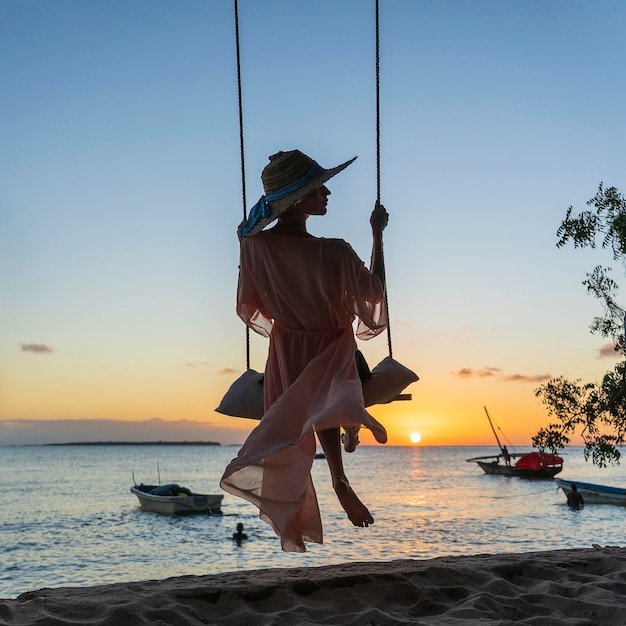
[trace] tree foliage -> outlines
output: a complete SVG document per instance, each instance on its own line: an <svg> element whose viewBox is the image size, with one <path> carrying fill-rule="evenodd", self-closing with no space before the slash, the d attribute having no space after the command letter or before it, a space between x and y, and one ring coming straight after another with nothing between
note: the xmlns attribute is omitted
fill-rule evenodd
<svg viewBox="0 0 626 626"><path fill-rule="evenodd" d="M535 395L543 400L550 417L556 420L540 430L533 438L533 445L542 450L556 452L568 444L572 435L579 431L585 444L585 457L600 467L619 463L621 454L619 449L626 436L626 361L619 361L614 369L606 373L600 383L584 383L580 380L570 381L560 376L536 389ZM604 188L601 182L596 196L587 202L588 209L575 216L571 205L557 233L559 248L571 242L575 248L594 247L598 246L611 251L614 264L620 269L622 278L626 267L626 198L614 187ZM596 266L583 282L589 293L602 303L604 316L594 318L590 327L591 332L611 340L617 352L626 356L626 321L625 310L618 302L620 284L609 275L615 269L610 266Z"/></svg>

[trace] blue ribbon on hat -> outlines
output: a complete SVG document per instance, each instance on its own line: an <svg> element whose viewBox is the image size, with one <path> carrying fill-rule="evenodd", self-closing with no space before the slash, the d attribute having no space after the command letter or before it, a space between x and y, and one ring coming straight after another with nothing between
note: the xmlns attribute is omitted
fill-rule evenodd
<svg viewBox="0 0 626 626"><path fill-rule="evenodd" d="M246 236L260 220L270 217L271 211L269 203L282 199L288 196L309 183L325 170L317 162L306 174L292 183L270 194L262 195L250 211L247 219L239 227L238 231L240 237Z"/></svg>

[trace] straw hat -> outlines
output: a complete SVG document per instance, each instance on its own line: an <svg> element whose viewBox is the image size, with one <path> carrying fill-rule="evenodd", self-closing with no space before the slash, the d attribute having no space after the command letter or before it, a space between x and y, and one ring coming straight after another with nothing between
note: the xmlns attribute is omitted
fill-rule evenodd
<svg viewBox="0 0 626 626"><path fill-rule="evenodd" d="M357 157L351 159L335 167L328 169L323 168L314 160L298 150L279 152L269 157L269 162L262 171L261 177L265 193L250 211L248 219L239 226L239 237L254 235L313 190L321 186L352 163Z"/></svg>

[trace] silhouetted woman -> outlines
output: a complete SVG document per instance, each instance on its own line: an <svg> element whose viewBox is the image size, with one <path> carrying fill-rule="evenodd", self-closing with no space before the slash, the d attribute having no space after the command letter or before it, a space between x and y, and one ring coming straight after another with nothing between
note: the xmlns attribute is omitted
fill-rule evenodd
<svg viewBox="0 0 626 626"><path fill-rule="evenodd" d="M310 473L316 450L316 434L325 453L335 492L351 523L362 528L375 522L370 512L352 490L343 468L340 428L369 428L381 444L387 440L385 428L366 411L355 361L354 318L359 317L357 336L366 340L383 331L387 322L383 288L382 233L388 222L388 212L378 202L370 216L373 238L371 269L367 269L348 243L341 239L315 237L306 230L309 215L325 216L330 192L325 183L355 160L351 160L328 170L298 150L274 154L261 174L265 193L239 228L240 256L237 313L250 328L269 339L269 351L264 380L264 416L225 471L221 484L224 490L247 499L259 508L261 518L270 523L281 540L283 550L305 552L304 541L322 543L322 526L318 504ZM262 229L276 219L277 223L269 230Z"/></svg>

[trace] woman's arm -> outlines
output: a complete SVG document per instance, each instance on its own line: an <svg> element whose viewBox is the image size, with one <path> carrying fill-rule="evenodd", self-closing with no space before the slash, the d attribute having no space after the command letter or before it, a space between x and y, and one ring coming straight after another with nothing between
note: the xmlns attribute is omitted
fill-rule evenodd
<svg viewBox="0 0 626 626"><path fill-rule="evenodd" d="M370 217L370 222L372 229L373 243L370 267L370 271L379 278L383 286L385 286L385 274L383 254L382 234L388 223L389 215L384 206L377 201Z"/></svg>

